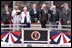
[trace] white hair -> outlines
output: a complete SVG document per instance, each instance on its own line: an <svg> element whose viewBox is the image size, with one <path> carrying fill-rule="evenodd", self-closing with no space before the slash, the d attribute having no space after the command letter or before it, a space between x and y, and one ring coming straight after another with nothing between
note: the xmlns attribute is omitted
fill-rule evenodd
<svg viewBox="0 0 72 48"><path fill-rule="evenodd" d="M41 8L42 9L44 9L42 8L46 6L46 4L43 4Z"/></svg>
<svg viewBox="0 0 72 48"><path fill-rule="evenodd" d="M51 9L56 8L55 4L54 6L53 4L50 9L53 10Z"/></svg>
<svg viewBox="0 0 72 48"><path fill-rule="evenodd" d="M27 11L27 7L22 8L25 10L26 9Z"/></svg>

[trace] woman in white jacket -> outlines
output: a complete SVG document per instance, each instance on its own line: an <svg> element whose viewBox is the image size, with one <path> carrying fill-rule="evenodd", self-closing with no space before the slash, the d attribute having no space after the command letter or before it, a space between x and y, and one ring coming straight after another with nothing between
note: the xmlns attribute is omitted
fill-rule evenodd
<svg viewBox="0 0 72 48"><path fill-rule="evenodd" d="M21 16L20 15L21 11L19 10L17 10L17 12L15 16L13 16L13 26L14 30L19 30L20 25L19 25L21 21Z"/></svg>
<svg viewBox="0 0 72 48"><path fill-rule="evenodd" d="M28 11L27 12L27 7L25 7L24 6L23 11L21 14L21 23L25 26L23 27L25 27L29 28L30 26L30 21L31 23L30 19L30 15ZM24 25L24 24L25 24L26 25Z"/></svg>
<svg viewBox="0 0 72 48"><path fill-rule="evenodd" d="M16 14L17 10L19 10L19 6L15 6L15 7L12 11L11 15L13 18Z"/></svg>

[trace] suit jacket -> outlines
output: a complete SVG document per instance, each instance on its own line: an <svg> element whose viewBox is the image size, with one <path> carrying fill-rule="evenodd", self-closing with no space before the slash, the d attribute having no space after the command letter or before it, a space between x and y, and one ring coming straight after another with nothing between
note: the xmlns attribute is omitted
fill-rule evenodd
<svg viewBox="0 0 72 48"><path fill-rule="evenodd" d="M10 12L8 16L8 13L7 15L5 10L6 9L2 10L2 16L1 17L4 23L9 23L9 22L11 18L11 14L10 9L9 12Z"/></svg>
<svg viewBox="0 0 72 48"><path fill-rule="evenodd" d="M66 12L64 8L62 8L62 10L60 12L60 18L62 18L62 22L63 24L67 24L68 19L70 22L71 20L71 9L69 7Z"/></svg>
<svg viewBox="0 0 72 48"><path fill-rule="evenodd" d="M23 11L21 14L21 23L24 23L25 17L25 15ZM26 15L27 19L27 23L30 23L30 15L28 11L27 13L27 17Z"/></svg>
<svg viewBox="0 0 72 48"><path fill-rule="evenodd" d="M55 13L54 15L52 10L49 10L48 12L51 16L50 15L50 20L51 22L55 22L59 20L59 11L60 10L56 9L56 15Z"/></svg>
<svg viewBox="0 0 72 48"><path fill-rule="evenodd" d="M48 20L48 10L46 8L46 12L45 14L44 10L41 9L41 12L40 21L44 21L47 22Z"/></svg>
<svg viewBox="0 0 72 48"><path fill-rule="evenodd" d="M34 14L34 10L32 8L30 11L31 21L35 21L34 17L35 19L36 17L39 21L39 12L37 8L36 11L38 13Z"/></svg>

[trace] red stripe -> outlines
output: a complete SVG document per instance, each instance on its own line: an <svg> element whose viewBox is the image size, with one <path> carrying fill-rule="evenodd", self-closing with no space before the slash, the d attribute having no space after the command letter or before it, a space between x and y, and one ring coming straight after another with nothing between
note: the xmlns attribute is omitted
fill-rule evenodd
<svg viewBox="0 0 72 48"><path fill-rule="evenodd" d="M3 39L7 34L8 33L1 35L1 39Z"/></svg>
<svg viewBox="0 0 72 48"><path fill-rule="evenodd" d="M1 24L4 23L1 19L1 23L0 21Z"/></svg>
<svg viewBox="0 0 72 48"><path fill-rule="evenodd" d="M67 32L64 33L68 35L71 36L71 33Z"/></svg>
<svg viewBox="0 0 72 48"><path fill-rule="evenodd" d="M53 36L52 39L54 39L60 34L57 34Z"/></svg>
<svg viewBox="0 0 72 48"><path fill-rule="evenodd" d="M10 23L11 27L13 27L13 22L11 20Z"/></svg>
<svg viewBox="0 0 72 48"><path fill-rule="evenodd" d="M67 43L66 39L63 34L63 39L64 43Z"/></svg>
<svg viewBox="0 0 72 48"><path fill-rule="evenodd" d="M14 40L11 34L12 43L13 41L14 43Z"/></svg>
<svg viewBox="0 0 72 48"><path fill-rule="evenodd" d="M12 33L18 36L22 35L21 34L21 32L14 32Z"/></svg>

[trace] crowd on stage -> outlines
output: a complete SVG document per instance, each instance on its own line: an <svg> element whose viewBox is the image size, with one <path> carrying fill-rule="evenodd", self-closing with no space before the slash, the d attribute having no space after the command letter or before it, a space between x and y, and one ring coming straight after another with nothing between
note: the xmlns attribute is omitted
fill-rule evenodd
<svg viewBox="0 0 72 48"><path fill-rule="evenodd" d="M15 6L13 10L10 10L8 5L6 3L4 7L4 8L1 12L1 24L5 25L6 24L11 24L12 22L14 28L15 27L19 28L19 25L16 24L21 24L25 26L22 27L26 28L30 28L32 26L29 24L36 23L34 24L38 23L42 25L41 26L42 28L46 28L46 24L57 25L60 23L62 24L60 25L71 25L71 10L68 5L70 4L67 3L65 3L61 5L60 8L57 8L56 5L53 5L49 8L48 9L46 4L42 4L41 8L37 8L37 5L36 4L32 4L31 8L29 9L28 10L28 6L24 6L22 10L21 10L19 6ZM8 27L10 26L5 26ZM26 25L24 25L25 23Z"/></svg>

